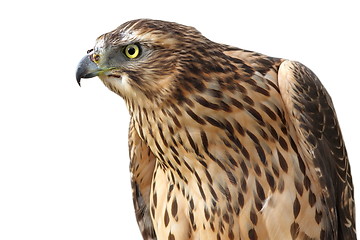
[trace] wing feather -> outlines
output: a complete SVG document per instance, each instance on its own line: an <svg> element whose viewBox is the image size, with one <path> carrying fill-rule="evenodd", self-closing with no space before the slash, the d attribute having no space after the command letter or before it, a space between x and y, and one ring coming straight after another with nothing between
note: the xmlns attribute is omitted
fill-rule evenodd
<svg viewBox="0 0 360 240"><path fill-rule="evenodd" d="M281 94L292 122L297 132L298 140L301 150L309 166L314 166L311 170L318 177L323 197L327 210L328 225L325 230L325 239L356 239L355 226L355 220L354 197L352 181L349 162L345 146L334 108L330 97L326 90L319 80L312 71L300 63L289 61L284 61L279 68L278 82Z"/></svg>
<svg viewBox="0 0 360 240"><path fill-rule="evenodd" d="M139 136L135 128L132 119L131 121L129 131L129 149L130 159L131 183L133 194L133 200L136 216L137 221L142 234L144 240L157 240L152 222L150 212L150 196L152 179L155 165L155 158L153 154L148 147Z"/></svg>

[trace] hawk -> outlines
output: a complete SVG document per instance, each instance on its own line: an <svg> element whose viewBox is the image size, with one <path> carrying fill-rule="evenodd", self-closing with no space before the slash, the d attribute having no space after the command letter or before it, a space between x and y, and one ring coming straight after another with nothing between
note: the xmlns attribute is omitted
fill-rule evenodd
<svg viewBox="0 0 360 240"><path fill-rule="evenodd" d="M130 113L129 144L131 180L136 218L144 239L173 240L200 239L270 239L356 239L353 185L347 153L331 98L322 84L311 70L299 62L276 58L211 41L194 28L171 22L145 19L128 21L116 29L99 37L95 45L80 62L77 69L76 78L79 85L81 79L98 76L107 87L124 99Z"/></svg>

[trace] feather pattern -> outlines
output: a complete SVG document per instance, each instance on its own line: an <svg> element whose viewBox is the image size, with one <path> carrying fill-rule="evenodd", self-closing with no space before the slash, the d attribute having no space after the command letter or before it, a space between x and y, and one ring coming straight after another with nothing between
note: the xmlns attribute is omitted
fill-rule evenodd
<svg viewBox="0 0 360 240"><path fill-rule="evenodd" d="M89 54L89 59L96 59L96 66L86 59L79 66L77 78L98 75L106 86L125 100L131 116L129 143L134 204L138 223L144 239L174 240L207 239L231 240L236 239L254 240L259 239L356 239L353 191L349 163L335 112L328 93L314 74L301 64L210 41L194 28L170 22L141 19L125 23L113 31L100 36L94 49ZM129 59L122 53L126 47L134 45L141 49L139 56ZM86 67L97 70L91 73Z"/></svg>
<svg viewBox="0 0 360 240"><path fill-rule="evenodd" d="M280 67L279 74L279 87L287 109L290 114L292 122L297 130L298 141L302 155L310 167L308 168L318 180L322 193L321 200L325 203L326 214L328 224L325 239L355 239L355 219L354 196L349 163L345 146L332 101L328 93L314 73L299 62L284 61Z"/></svg>

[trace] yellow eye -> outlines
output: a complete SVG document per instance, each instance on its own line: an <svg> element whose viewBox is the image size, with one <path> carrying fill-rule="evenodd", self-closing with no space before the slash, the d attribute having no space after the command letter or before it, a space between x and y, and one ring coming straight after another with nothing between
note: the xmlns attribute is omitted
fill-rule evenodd
<svg viewBox="0 0 360 240"><path fill-rule="evenodd" d="M140 50L139 46L134 44L130 44L125 47L124 52L125 54L128 58L133 59L139 56L140 52Z"/></svg>

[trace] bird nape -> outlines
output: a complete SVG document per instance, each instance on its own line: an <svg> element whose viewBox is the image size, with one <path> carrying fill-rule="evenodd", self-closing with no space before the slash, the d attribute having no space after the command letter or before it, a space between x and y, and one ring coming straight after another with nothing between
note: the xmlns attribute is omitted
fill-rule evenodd
<svg viewBox="0 0 360 240"><path fill-rule="evenodd" d="M138 224L144 239L172 240L203 239L356 239L353 188L349 163L344 143L331 99L324 87L312 71L300 63L265 55L210 41L194 28L171 22L145 19L128 21L116 29L99 37L95 45L79 63L76 78L79 85L81 79L98 76L107 87L125 100L130 114L129 143L131 178L135 211Z"/></svg>

